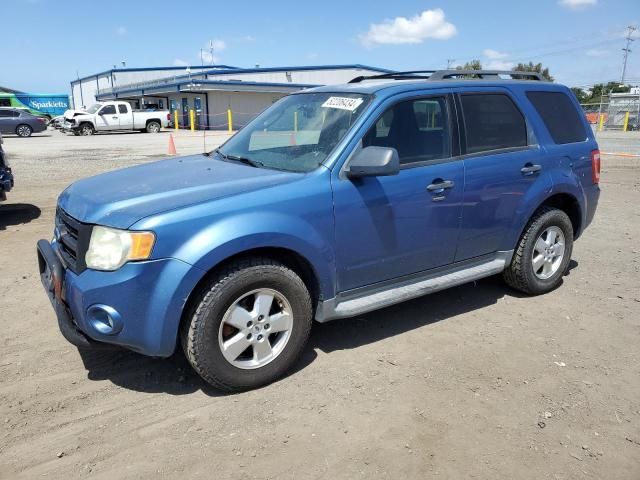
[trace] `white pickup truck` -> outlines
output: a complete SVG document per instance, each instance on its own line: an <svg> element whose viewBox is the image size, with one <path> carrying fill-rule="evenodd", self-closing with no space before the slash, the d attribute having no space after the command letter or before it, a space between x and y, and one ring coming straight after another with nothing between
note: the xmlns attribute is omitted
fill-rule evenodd
<svg viewBox="0 0 640 480"><path fill-rule="evenodd" d="M66 111L63 130L78 135L92 135L97 132L108 131L132 131L136 130L151 133L158 133L161 129L168 126L170 115L169 110L157 111L134 111L129 103L120 101L109 101L95 104L81 114L76 111Z"/></svg>

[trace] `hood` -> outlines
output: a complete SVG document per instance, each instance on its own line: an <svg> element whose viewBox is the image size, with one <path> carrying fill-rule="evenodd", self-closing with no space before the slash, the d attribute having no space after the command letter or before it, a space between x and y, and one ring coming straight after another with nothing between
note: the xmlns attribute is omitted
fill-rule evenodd
<svg viewBox="0 0 640 480"><path fill-rule="evenodd" d="M97 224L119 228L127 228L142 218L174 209L289 182L299 178L304 174L253 167L220 160L202 155L165 160L123 169L80 180L69 187L60 195L58 205L70 215L81 222Z"/></svg>
<svg viewBox="0 0 640 480"><path fill-rule="evenodd" d="M71 119L79 115L88 115L86 111L68 109L70 110L66 110L62 116L63 117L67 119Z"/></svg>

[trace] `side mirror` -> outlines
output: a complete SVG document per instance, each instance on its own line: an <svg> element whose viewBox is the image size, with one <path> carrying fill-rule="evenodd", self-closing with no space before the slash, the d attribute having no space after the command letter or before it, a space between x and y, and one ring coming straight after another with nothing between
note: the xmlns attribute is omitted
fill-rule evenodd
<svg viewBox="0 0 640 480"><path fill-rule="evenodd" d="M349 178L356 178L370 176L390 176L399 174L399 158L397 150L393 148L374 146L369 146L358 151L353 157L350 162L346 173Z"/></svg>

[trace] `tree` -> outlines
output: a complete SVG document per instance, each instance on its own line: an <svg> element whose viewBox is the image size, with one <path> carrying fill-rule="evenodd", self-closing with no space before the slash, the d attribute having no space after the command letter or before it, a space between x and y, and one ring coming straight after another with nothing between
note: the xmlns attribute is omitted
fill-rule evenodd
<svg viewBox="0 0 640 480"><path fill-rule="evenodd" d="M482 70L482 65L480 61L481 60L475 59L468 62L467 62L462 66L460 65L456 66L456 70Z"/></svg>
<svg viewBox="0 0 640 480"><path fill-rule="evenodd" d="M593 85L590 96L587 98L585 103L590 103L599 102L602 96L607 96L611 93L626 93L630 91L630 86L626 85L622 85L618 82L613 82L613 81L606 84L601 84L603 83Z"/></svg>
<svg viewBox="0 0 640 480"><path fill-rule="evenodd" d="M513 69L516 71L529 72L533 72L540 73L545 79L549 81L553 81L554 77L550 75L548 68L543 68L542 63L535 64L532 62L527 63L529 64L520 63Z"/></svg>
<svg viewBox="0 0 640 480"><path fill-rule="evenodd" d="M577 87L572 87L571 90L575 95L579 102L579 103L584 104L582 103L587 103L590 96L586 91L581 88Z"/></svg>

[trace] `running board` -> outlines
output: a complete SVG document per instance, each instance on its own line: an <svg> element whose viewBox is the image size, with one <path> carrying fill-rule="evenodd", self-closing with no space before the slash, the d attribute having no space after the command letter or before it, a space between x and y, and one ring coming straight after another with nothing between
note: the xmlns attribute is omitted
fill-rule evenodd
<svg viewBox="0 0 640 480"><path fill-rule="evenodd" d="M436 272L426 273L417 277L375 288L359 289L362 293L339 296L319 303L316 310L315 320L321 323L336 319L355 316L399 303L496 274L501 273L511 259L513 251L498 252L488 258L484 257L482 261L468 262L458 265L453 265L445 270L440 269Z"/></svg>

